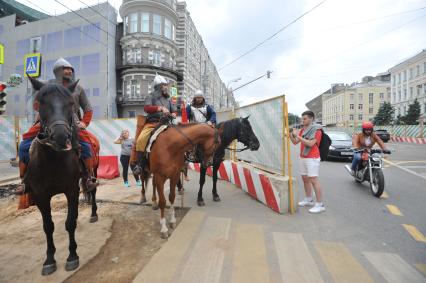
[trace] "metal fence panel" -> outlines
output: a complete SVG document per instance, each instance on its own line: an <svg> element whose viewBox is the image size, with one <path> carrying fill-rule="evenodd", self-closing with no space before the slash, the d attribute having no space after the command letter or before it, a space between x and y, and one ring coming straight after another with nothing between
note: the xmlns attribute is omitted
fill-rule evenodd
<svg viewBox="0 0 426 283"><path fill-rule="evenodd" d="M283 120L284 116L283 109L283 97L282 96L264 101L236 109L236 117L246 117L250 115L249 120L254 132L258 138L260 143L260 147L258 151L249 151L249 150L237 153L237 158L243 160L271 169L275 171L282 172L283 166ZM239 144L238 148L242 147L242 144Z"/></svg>
<svg viewBox="0 0 426 283"><path fill-rule="evenodd" d="M4 161L9 160L16 157L16 150L15 129L15 122L14 117L10 116L0 116L0 161Z"/></svg>

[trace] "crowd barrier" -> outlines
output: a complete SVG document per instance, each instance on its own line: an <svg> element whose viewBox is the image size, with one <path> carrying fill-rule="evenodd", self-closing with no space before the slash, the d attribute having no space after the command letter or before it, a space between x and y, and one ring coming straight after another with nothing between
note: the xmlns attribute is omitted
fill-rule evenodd
<svg viewBox="0 0 426 283"><path fill-rule="evenodd" d="M376 129L384 129L388 131L392 137L410 138L426 138L426 127L418 125L390 125L388 126L375 126ZM350 134L361 132L361 127L326 127L326 129L331 130L337 130L344 131Z"/></svg>

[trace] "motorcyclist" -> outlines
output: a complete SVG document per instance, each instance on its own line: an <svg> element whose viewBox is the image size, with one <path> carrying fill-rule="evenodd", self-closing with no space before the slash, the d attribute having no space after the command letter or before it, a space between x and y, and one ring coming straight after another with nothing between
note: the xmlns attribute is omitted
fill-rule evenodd
<svg viewBox="0 0 426 283"><path fill-rule="evenodd" d="M369 150L377 143L381 149L385 151L386 147L384 143L378 135L374 131L374 124L371 122L362 122L362 132L358 134L354 135L352 144L354 149L364 149ZM359 163L362 158L362 152L355 152L354 155L351 167L351 171L353 175L354 175Z"/></svg>

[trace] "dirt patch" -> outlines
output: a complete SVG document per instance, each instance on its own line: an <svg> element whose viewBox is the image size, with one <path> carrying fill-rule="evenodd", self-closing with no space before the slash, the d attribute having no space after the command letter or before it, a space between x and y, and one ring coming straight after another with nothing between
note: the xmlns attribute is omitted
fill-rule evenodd
<svg viewBox="0 0 426 283"><path fill-rule="evenodd" d="M158 250L165 241L159 237L158 211L153 213L151 207L145 207L133 206L123 213L114 216L112 227L112 235L96 256L87 264L65 281L68 283L93 282L131 282L133 279L146 264L149 260ZM182 218L187 210L181 210L177 209L178 223Z"/></svg>
<svg viewBox="0 0 426 283"><path fill-rule="evenodd" d="M2 198L6 198L11 196L15 194L16 189L18 186L18 184L11 184L9 185L4 185L0 186L0 199Z"/></svg>
<svg viewBox="0 0 426 283"><path fill-rule="evenodd" d="M95 223L89 223L91 207L82 203L79 207L79 217L76 235L80 260L80 268L73 272L65 272L64 267L68 253L68 235L65 230L66 204L64 197L60 196L52 200L52 214L55 225L54 239L57 251L55 256L58 266L58 270L47 278L40 275L42 264L45 258L46 241L42 226L41 216L36 207L18 211L17 207L18 199L11 197L0 200L0 265L0 282L126 282L130 282L162 245L165 241L160 238L159 228L159 211L153 211L151 207L119 202L102 202L98 203L99 222ZM178 224L188 209L176 209Z"/></svg>

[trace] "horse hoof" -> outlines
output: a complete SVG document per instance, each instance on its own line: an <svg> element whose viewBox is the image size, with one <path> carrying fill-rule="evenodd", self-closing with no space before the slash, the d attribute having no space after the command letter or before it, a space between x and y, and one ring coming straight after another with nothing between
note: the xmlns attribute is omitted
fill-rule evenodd
<svg viewBox="0 0 426 283"><path fill-rule="evenodd" d="M153 204L152 207L153 210L158 210L159 208L158 204Z"/></svg>
<svg viewBox="0 0 426 283"><path fill-rule="evenodd" d="M198 206L203 207L201 206L205 206L205 204L204 200L198 200L197 202Z"/></svg>
<svg viewBox="0 0 426 283"><path fill-rule="evenodd" d="M43 266L42 271L42 275L45 276L49 275L56 271L57 270L57 266L56 263L52 263L54 264L45 265Z"/></svg>
<svg viewBox="0 0 426 283"><path fill-rule="evenodd" d="M66 272L67 271L71 271L77 269L79 266L79 258L77 258L77 259L69 261L67 260L65 267Z"/></svg>
<svg viewBox="0 0 426 283"><path fill-rule="evenodd" d="M183 189L178 191L178 195L184 195L184 190Z"/></svg>
<svg viewBox="0 0 426 283"><path fill-rule="evenodd" d="M218 202L222 201L221 200L219 196L217 195L218 196L213 196L213 201Z"/></svg>
<svg viewBox="0 0 426 283"><path fill-rule="evenodd" d="M147 202L146 198L141 198L140 203L141 204L145 204Z"/></svg>
<svg viewBox="0 0 426 283"><path fill-rule="evenodd" d="M174 229L176 227L176 223L171 223L170 221L169 226L170 224L170 228Z"/></svg>
<svg viewBox="0 0 426 283"><path fill-rule="evenodd" d="M98 221L98 216L96 215L92 216L91 215L89 222L89 223L93 223Z"/></svg>
<svg viewBox="0 0 426 283"><path fill-rule="evenodd" d="M161 232L161 238L164 239L168 239L169 235L168 232Z"/></svg>

